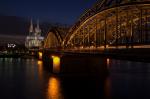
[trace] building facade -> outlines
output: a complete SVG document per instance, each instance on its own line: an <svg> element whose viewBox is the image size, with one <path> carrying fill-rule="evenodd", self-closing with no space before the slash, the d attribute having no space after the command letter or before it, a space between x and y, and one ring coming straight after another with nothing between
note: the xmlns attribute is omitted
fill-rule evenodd
<svg viewBox="0 0 150 99"><path fill-rule="evenodd" d="M39 26L39 21L37 21L37 25L34 30L32 19L30 23L29 34L26 38L25 45L28 49L33 48L41 48L43 45L44 38L45 37L41 36L41 30Z"/></svg>

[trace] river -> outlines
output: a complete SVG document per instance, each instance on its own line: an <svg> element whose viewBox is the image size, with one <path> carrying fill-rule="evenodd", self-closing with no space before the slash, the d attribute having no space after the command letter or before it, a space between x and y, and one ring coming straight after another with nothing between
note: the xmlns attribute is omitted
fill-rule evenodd
<svg viewBox="0 0 150 99"><path fill-rule="evenodd" d="M0 99L133 99L137 98L146 99L150 98L150 63L139 62L133 61L121 60L105 58L81 57L80 58L76 57L70 57L61 59L60 65L63 69L61 74L54 74L50 72L49 68L46 68L42 61L35 59L7 58L0 58Z"/></svg>

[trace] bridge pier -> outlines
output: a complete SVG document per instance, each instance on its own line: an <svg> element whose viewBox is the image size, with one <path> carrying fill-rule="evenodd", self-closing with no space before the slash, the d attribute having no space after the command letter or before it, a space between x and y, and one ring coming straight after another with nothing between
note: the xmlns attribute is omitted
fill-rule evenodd
<svg viewBox="0 0 150 99"><path fill-rule="evenodd" d="M43 61L44 68L48 69L50 72L54 72L52 70L53 67L52 66L52 59L50 57L49 53L45 51L43 51L42 61Z"/></svg>
<svg viewBox="0 0 150 99"><path fill-rule="evenodd" d="M48 51L43 51L42 56L42 60L45 67L52 73L58 74L61 73L61 68L60 63L61 65L61 61L60 56L61 58L60 54L56 54Z"/></svg>
<svg viewBox="0 0 150 99"><path fill-rule="evenodd" d="M71 53L73 54L68 53L68 54L66 53L62 54L61 52L57 53L52 52L48 51L43 51L43 55L42 60L45 68L52 73L60 75L60 74L63 75L71 75L75 76L80 75L85 75L88 76L86 75L102 76L100 75L105 76L103 75L108 73L107 59L102 57L96 56L91 55L93 54L85 54L81 55L81 53Z"/></svg>
<svg viewBox="0 0 150 99"><path fill-rule="evenodd" d="M102 76L102 77L108 74L108 71L107 60L108 59L99 57L87 55L83 56L79 56L77 55L75 56L64 56L62 59L61 69L61 73L65 75L81 76L100 76L98 77Z"/></svg>

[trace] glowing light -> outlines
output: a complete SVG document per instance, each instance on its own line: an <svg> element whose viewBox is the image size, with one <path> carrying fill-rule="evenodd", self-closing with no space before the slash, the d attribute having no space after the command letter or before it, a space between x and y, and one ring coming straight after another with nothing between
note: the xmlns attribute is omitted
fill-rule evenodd
<svg viewBox="0 0 150 99"><path fill-rule="evenodd" d="M110 59L108 57L107 59L107 68L109 68L110 63Z"/></svg>
<svg viewBox="0 0 150 99"><path fill-rule="evenodd" d="M106 45L106 48L110 47L108 46L110 45Z"/></svg>
<svg viewBox="0 0 150 99"><path fill-rule="evenodd" d="M98 49L103 49L104 51L105 46L99 46Z"/></svg>
<svg viewBox="0 0 150 99"><path fill-rule="evenodd" d="M38 63L38 70L39 78L42 79L43 77L43 62L39 60Z"/></svg>
<svg viewBox="0 0 150 99"><path fill-rule="evenodd" d="M85 47L81 46L80 45L80 49L83 49Z"/></svg>
<svg viewBox="0 0 150 99"><path fill-rule="evenodd" d="M94 47L95 46L90 46L90 49L93 49Z"/></svg>
<svg viewBox="0 0 150 99"><path fill-rule="evenodd" d="M60 71L60 57L56 56L52 56L53 62L53 72L55 73L59 73Z"/></svg>
<svg viewBox="0 0 150 99"><path fill-rule="evenodd" d="M16 46L16 44L8 44L8 46L7 44L8 48L15 48Z"/></svg>
<svg viewBox="0 0 150 99"><path fill-rule="evenodd" d="M39 54L39 59L42 59L43 53L41 52L37 53Z"/></svg>
<svg viewBox="0 0 150 99"><path fill-rule="evenodd" d="M39 60L38 63L38 65L42 65L43 63L43 62Z"/></svg>
<svg viewBox="0 0 150 99"><path fill-rule="evenodd" d="M31 55L34 55L34 52L32 52Z"/></svg>
<svg viewBox="0 0 150 99"><path fill-rule="evenodd" d="M59 79L55 77L51 77L49 80L48 87L48 99L62 99L61 88L60 87L60 83Z"/></svg>

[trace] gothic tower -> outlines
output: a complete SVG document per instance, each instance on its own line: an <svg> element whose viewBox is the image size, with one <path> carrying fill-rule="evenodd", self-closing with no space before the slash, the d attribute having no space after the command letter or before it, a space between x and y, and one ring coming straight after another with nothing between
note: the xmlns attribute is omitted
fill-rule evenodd
<svg viewBox="0 0 150 99"><path fill-rule="evenodd" d="M40 36L41 34L41 30L39 26L39 20L37 20L37 25L35 29L35 33Z"/></svg>
<svg viewBox="0 0 150 99"><path fill-rule="evenodd" d="M31 18L30 22L29 35L30 35L34 32L33 29L33 23Z"/></svg>

